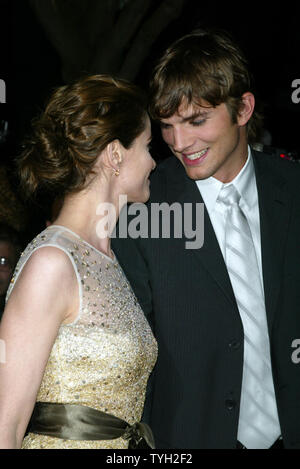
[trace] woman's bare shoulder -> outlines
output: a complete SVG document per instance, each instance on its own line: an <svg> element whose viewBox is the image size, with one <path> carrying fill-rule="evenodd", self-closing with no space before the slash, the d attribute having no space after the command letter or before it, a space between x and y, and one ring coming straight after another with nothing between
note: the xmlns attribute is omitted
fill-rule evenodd
<svg viewBox="0 0 300 469"><path fill-rule="evenodd" d="M73 299L78 288L78 281L71 261L68 256L62 249L51 246L43 246L35 250L30 256L16 279L15 284L8 299L7 304L7 308L24 311L27 310L32 314L35 309L52 315L57 311L58 315L64 320L69 313L69 310L73 308Z"/></svg>

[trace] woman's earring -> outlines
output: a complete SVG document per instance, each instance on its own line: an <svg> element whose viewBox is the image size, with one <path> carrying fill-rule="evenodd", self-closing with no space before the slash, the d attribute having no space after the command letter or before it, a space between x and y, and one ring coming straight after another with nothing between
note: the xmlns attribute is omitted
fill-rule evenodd
<svg viewBox="0 0 300 469"><path fill-rule="evenodd" d="M114 172L115 176L119 176L120 172L119 169L115 169Z"/></svg>

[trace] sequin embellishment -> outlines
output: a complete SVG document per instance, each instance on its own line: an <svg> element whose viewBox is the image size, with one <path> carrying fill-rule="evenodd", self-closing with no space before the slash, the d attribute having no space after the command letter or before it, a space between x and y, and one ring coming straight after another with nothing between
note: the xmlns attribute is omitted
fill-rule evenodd
<svg viewBox="0 0 300 469"><path fill-rule="evenodd" d="M89 406L102 411L110 413L133 424L141 419L145 396L147 381L157 359L157 344L147 321L117 260L111 260L81 239L74 233L62 227L52 225L35 238L27 247L20 259L14 275L15 280L31 253L39 247L48 245L60 247L74 263L80 280L79 290L81 295L81 309L76 320L71 324L61 326L49 358L38 394L37 400L47 402L74 403ZM128 447L128 441L121 438L104 441L73 441L38 435L30 434L25 437L22 447L26 449L77 448L87 448L120 449ZM13 287L13 282L9 289L9 295Z"/></svg>

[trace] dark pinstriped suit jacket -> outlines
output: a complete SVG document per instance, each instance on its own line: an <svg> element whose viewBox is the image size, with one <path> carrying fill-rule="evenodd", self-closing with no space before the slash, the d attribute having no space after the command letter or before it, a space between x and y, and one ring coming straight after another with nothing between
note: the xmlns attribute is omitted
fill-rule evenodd
<svg viewBox="0 0 300 469"><path fill-rule="evenodd" d="M208 214L205 209L204 234L204 246L197 250L185 250L186 239L117 239L113 241L113 248L154 330L159 345L159 356L151 382L151 390L146 403L145 414L153 430L158 448L235 448L236 444L243 363L243 328L226 268ZM262 260L267 318L269 330L274 381L282 435L286 448L300 448L300 365L292 361L293 341L300 338L300 165L253 151L260 209ZM186 203L203 202L195 182L188 178L182 165L175 157L171 157L158 166L151 179L151 202Z"/></svg>

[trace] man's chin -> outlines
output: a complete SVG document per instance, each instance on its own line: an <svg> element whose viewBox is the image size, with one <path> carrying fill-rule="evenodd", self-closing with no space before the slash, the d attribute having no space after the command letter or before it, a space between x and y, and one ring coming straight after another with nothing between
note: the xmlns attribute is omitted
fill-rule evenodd
<svg viewBox="0 0 300 469"><path fill-rule="evenodd" d="M207 179L208 176L207 175L203 173L203 169L202 171L199 166L189 166L182 161L182 159L175 155L178 159L184 168L187 175L190 179L194 180L198 180Z"/></svg>
<svg viewBox="0 0 300 469"><path fill-rule="evenodd" d="M210 176L201 171L198 169L200 168L193 167L195 168L186 167L188 166L184 165L185 170L188 177L193 180L201 180L206 179Z"/></svg>

